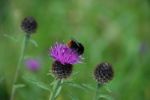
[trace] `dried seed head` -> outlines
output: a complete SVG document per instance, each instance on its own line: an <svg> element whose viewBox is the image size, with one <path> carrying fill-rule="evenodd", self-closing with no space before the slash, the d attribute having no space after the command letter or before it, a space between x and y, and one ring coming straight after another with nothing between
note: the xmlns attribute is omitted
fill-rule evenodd
<svg viewBox="0 0 150 100"><path fill-rule="evenodd" d="M62 64L58 61L54 61L56 62L53 62L52 67L52 72L56 77L56 78L60 79L67 78L71 75L73 67L71 64Z"/></svg>
<svg viewBox="0 0 150 100"><path fill-rule="evenodd" d="M22 30L26 32L26 33L30 35L30 34L35 32L37 28L37 24L36 20L32 17L28 17L24 18L24 19L21 24L21 26Z"/></svg>
<svg viewBox="0 0 150 100"><path fill-rule="evenodd" d="M109 63L102 63L98 65L97 66L94 71L94 76L97 82L101 84L107 83L108 81L112 80L114 73L112 67Z"/></svg>

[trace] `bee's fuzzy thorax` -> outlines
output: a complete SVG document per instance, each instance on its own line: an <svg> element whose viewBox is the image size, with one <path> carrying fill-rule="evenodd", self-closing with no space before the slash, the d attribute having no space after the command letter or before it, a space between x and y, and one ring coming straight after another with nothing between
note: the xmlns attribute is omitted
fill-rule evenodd
<svg viewBox="0 0 150 100"><path fill-rule="evenodd" d="M67 44L67 46L76 52L80 55L82 55L84 52L84 46L79 42L74 40L70 40Z"/></svg>

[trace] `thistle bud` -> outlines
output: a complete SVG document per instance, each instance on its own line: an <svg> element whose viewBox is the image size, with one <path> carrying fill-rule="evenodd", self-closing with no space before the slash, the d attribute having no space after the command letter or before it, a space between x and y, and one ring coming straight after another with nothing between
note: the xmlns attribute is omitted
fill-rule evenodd
<svg viewBox="0 0 150 100"><path fill-rule="evenodd" d="M36 32L37 27L37 23L35 19L32 17L25 17L21 24L21 26L22 30L26 32L26 33L30 35L31 34L35 32Z"/></svg>
<svg viewBox="0 0 150 100"><path fill-rule="evenodd" d="M114 73L112 67L113 66L108 63L100 63L102 64L98 64L94 71L94 76L96 80L98 83L103 84L109 82L111 80L112 80Z"/></svg>
<svg viewBox="0 0 150 100"><path fill-rule="evenodd" d="M53 62L52 67L52 72L55 76L56 78L60 79L67 78L71 75L73 67L71 64L62 64L58 61L54 61L56 62Z"/></svg>

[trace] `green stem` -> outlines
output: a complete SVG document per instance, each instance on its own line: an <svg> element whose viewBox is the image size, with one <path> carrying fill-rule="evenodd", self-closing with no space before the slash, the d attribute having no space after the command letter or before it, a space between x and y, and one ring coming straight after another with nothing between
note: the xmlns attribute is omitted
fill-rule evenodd
<svg viewBox="0 0 150 100"><path fill-rule="evenodd" d="M98 95L99 97L98 93L99 95L99 90L102 85L98 83L96 89L95 96L93 100L98 100Z"/></svg>
<svg viewBox="0 0 150 100"><path fill-rule="evenodd" d="M56 82L53 86L53 90L50 95L49 100L56 100L56 94L58 91L62 83L62 80L60 79L56 79Z"/></svg>
<svg viewBox="0 0 150 100"><path fill-rule="evenodd" d="M22 60L23 62L24 55L28 42L28 41L30 37L29 35L25 35L23 41L21 49L21 53L18 61L17 66L14 77L13 82L12 89L11 93L10 100L14 100L15 90L16 92L16 87L15 86L18 78L19 72L21 66Z"/></svg>

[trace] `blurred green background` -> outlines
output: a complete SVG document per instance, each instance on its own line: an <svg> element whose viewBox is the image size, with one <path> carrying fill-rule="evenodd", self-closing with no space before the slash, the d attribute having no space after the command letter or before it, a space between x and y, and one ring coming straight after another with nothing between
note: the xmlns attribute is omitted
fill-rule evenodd
<svg viewBox="0 0 150 100"><path fill-rule="evenodd" d="M113 100L150 100L150 49L149 45L150 41L150 0L46 0L0 0L0 100L8 100L10 94L13 78L20 52L21 43L24 35L20 27L21 20L27 16L33 16L37 20L38 24L37 34L35 34L31 37L38 43L38 47L34 46L31 42L28 46L28 50L26 52L26 57L37 58L37 57L41 59L41 68L38 72L34 73L28 70L27 70L25 66L21 66L21 71L18 83L22 83L26 84L26 87L17 90L16 100L48 100L49 95L50 93L25 80L25 78L30 78L35 79L48 85L52 82L53 78L47 75L51 67L52 60L48 54L48 50L56 41L61 42L66 42L70 39L73 38L83 43L85 47L84 60L82 64L78 64L74 66L74 72L78 72L71 77L75 83L80 84L84 83L88 84L93 87L95 87L96 83L93 78L93 70L96 65L101 62L110 62L113 66L115 73L114 79L110 83L106 85L112 92L106 92L104 88L101 92L105 93L113 97ZM81 89L72 87L65 85L62 91L57 100L73 100L71 97L77 97L74 100L92 100L94 95L93 91L85 91Z"/></svg>

